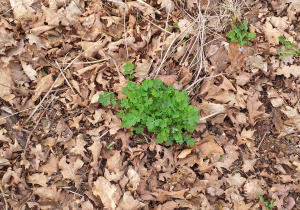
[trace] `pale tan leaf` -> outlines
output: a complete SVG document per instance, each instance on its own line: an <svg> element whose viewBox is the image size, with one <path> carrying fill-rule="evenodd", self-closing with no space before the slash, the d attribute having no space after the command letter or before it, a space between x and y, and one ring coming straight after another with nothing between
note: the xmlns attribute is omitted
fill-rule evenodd
<svg viewBox="0 0 300 210"><path fill-rule="evenodd" d="M185 157L190 154L192 150L193 149L184 149L178 156L179 159L187 158Z"/></svg>
<svg viewBox="0 0 300 210"><path fill-rule="evenodd" d="M101 200L105 208L112 210L116 208L121 196L120 193L119 189L114 185L109 182L108 180L101 176L93 183L93 186L92 191L94 195L99 197Z"/></svg>
<svg viewBox="0 0 300 210"><path fill-rule="evenodd" d="M50 75L45 76L38 80L34 95L32 96L32 100L35 101L39 98L41 94L47 92L50 88L52 86L53 82L52 74L48 74Z"/></svg>
<svg viewBox="0 0 300 210"><path fill-rule="evenodd" d="M45 187L47 187L47 184L49 180L49 178L42 173L34 173L34 174L27 176L27 182L28 182L34 185L39 185Z"/></svg>

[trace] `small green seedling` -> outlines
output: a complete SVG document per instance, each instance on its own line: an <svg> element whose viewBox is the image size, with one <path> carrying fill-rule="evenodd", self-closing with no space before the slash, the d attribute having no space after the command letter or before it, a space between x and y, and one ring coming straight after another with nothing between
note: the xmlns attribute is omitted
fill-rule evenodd
<svg viewBox="0 0 300 210"><path fill-rule="evenodd" d="M176 29L179 29L179 27L178 23L173 23L173 27Z"/></svg>
<svg viewBox="0 0 300 210"><path fill-rule="evenodd" d="M185 143L190 146L194 145L195 140L188 135L184 135L185 130L186 131L190 132L196 129L196 124L200 121L200 116L196 107L189 105L190 98L185 90L182 91L174 90L172 85L166 87L161 80L157 79L153 80L144 80L139 86L133 82L128 82L127 87L123 88L123 94L128 97L119 102L123 109L116 115L122 119L122 126L125 128L130 129L133 134L133 128L136 133L142 133L146 129L150 132L157 134L156 142L160 144L166 142L167 145L172 145L174 141L179 144ZM109 104L109 102L102 100L107 104ZM99 102L105 104L99 100Z"/></svg>
<svg viewBox="0 0 300 210"><path fill-rule="evenodd" d="M111 104L114 106L115 106L117 102L114 98L115 97L114 93L108 92L104 92L104 94L100 94L99 97L98 102L103 104L103 105L107 106Z"/></svg>
<svg viewBox="0 0 300 210"><path fill-rule="evenodd" d="M107 146L106 149L111 150L113 150L113 148L109 146Z"/></svg>
<svg viewBox="0 0 300 210"><path fill-rule="evenodd" d="M265 201L265 200L262 194L260 193L258 193L258 197L264 204L267 208L268 210L272 210L274 208L273 203L274 201L273 200L269 201Z"/></svg>
<svg viewBox="0 0 300 210"><path fill-rule="evenodd" d="M47 76L47 73L43 71L42 73L41 71L42 76Z"/></svg>
<svg viewBox="0 0 300 210"><path fill-rule="evenodd" d="M288 48L288 49L283 50L279 50L277 54L279 55L279 59L281 60L285 60L284 59L281 55L295 55L299 56L300 54L300 50L297 45L289 41L288 41L283 37L278 37L279 40L281 44L282 44Z"/></svg>
<svg viewBox="0 0 300 210"><path fill-rule="evenodd" d="M129 75L128 77L129 79L133 79L135 77L131 75L134 73L133 68L134 70L134 65L131 63L127 61L123 67L124 71L125 69L124 73L125 75Z"/></svg>
<svg viewBox="0 0 300 210"><path fill-rule="evenodd" d="M117 37L119 40L121 38L120 34L118 34Z"/></svg>
<svg viewBox="0 0 300 210"><path fill-rule="evenodd" d="M189 38L189 34L186 34L184 38L181 43L182 44L184 44Z"/></svg>
<svg viewBox="0 0 300 210"><path fill-rule="evenodd" d="M240 46L242 46L246 44L250 44L250 41L254 38L256 37L256 33L249 33L248 30L247 22L248 21L244 20L243 24L239 26L234 25L234 29L233 29L226 35L229 39L228 43L233 42L238 42Z"/></svg>
<svg viewBox="0 0 300 210"><path fill-rule="evenodd" d="M223 161L225 158L225 157L226 156L222 155L220 156Z"/></svg>
<svg viewBox="0 0 300 210"><path fill-rule="evenodd" d="M143 21L143 17L142 16L138 16L138 17L141 23Z"/></svg>

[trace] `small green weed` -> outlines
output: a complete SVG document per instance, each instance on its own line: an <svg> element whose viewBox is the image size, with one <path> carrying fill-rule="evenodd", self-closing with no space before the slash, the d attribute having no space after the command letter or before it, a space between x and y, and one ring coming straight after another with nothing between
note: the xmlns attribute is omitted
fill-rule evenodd
<svg viewBox="0 0 300 210"><path fill-rule="evenodd" d="M183 135L183 131L191 131L195 130L197 122L199 122L200 116L196 107L189 105L189 96L185 90L182 91L174 90L172 85L166 87L161 80L157 79L153 80L146 80L141 83L141 85L138 85L133 82L128 82L127 87L123 88L123 94L128 97L119 102L124 109L119 112L117 116L122 119L122 123L123 127L128 128L135 127L135 133L142 133L145 129L158 135L156 141L160 144L164 142L168 145L172 145L174 141L180 144L185 143L190 146L193 146L195 141L191 136ZM100 95L99 98L99 102L103 104L110 104L103 100L106 96ZM100 102L100 98L106 103Z"/></svg>
<svg viewBox="0 0 300 210"><path fill-rule="evenodd" d="M178 23L173 23L173 27L176 29L179 29L179 27Z"/></svg>
<svg viewBox="0 0 300 210"><path fill-rule="evenodd" d="M41 71L42 76L47 76L47 73L43 71L42 73Z"/></svg>
<svg viewBox="0 0 300 210"><path fill-rule="evenodd" d="M120 34L118 34L117 37L119 40L121 38Z"/></svg>
<svg viewBox="0 0 300 210"><path fill-rule="evenodd" d="M299 57L300 53L300 50L297 45L289 41L288 41L283 37L278 37L279 40L281 44L282 44L288 48L288 49L283 50L279 50L277 54L279 55L279 59L281 60L285 60L284 59L281 55L298 55Z"/></svg>
<svg viewBox="0 0 300 210"><path fill-rule="evenodd" d="M114 93L108 92L104 92L104 94L100 95L99 96L98 102L101 103L106 106L110 105L110 103L114 106L115 106L117 102L114 98L115 97Z"/></svg>
<svg viewBox="0 0 300 210"><path fill-rule="evenodd" d="M273 200L269 201L265 201L265 200L262 194L260 193L258 193L258 197L264 204L267 208L268 210L272 210L274 208L273 203L274 201Z"/></svg>
<svg viewBox="0 0 300 210"><path fill-rule="evenodd" d="M134 70L134 65L131 63L127 61L123 67L124 71L125 69L124 73L125 75L129 75L128 77L129 79L133 79L135 77L131 75L134 73L133 68Z"/></svg>
<svg viewBox="0 0 300 210"><path fill-rule="evenodd" d="M248 30L247 22L248 21L244 20L243 25L237 26L235 24L234 29L232 29L228 34L227 32L227 36L229 39L228 43L233 42L238 42L240 46L242 46L246 44L250 44L251 39L255 38L256 37L256 33L249 33Z"/></svg>
<svg viewBox="0 0 300 210"><path fill-rule="evenodd" d="M111 150L113 150L113 148L109 146L107 146L106 149Z"/></svg>

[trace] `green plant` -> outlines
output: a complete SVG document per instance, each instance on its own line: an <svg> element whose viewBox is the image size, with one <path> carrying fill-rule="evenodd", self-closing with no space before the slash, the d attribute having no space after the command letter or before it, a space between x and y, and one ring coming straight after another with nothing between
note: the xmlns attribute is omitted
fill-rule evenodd
<svg viewBox="0 0 300 210"><path fill-rule="evenodd" d="M156 141L161 144L161 143L166 142L167 146L173 144L173 141L180 144L184 142L190 146L194 145L195 140L188 135L183 135L183 131L191 131L195 130L197 122L199 122L200 116L196 107L189 105L189 96L185 90L182 91L174 90L172 85L166 87L161 80L157 79L153 80L146 80L141 83L141 85L138 85L133 82L128 82L127 87L123 89L123 94L128 97L119 102L124 109L119 112L117 116L122 119L122 127L129 128L135 127L135 133L142 133L145 129L158 135Z"/></svg>
<svg viewBox="0 0 300 210"><path fill-rule="evenodd" d="M111 150L113 150L113 148L109 146L107 146L106 149Z"/></svg>
<svg viewBox="0 0 300 210"><path fill-rule="evenodd" d="M274 201L273 200L269 201L265 201L265 200L262 194L260 193L258 193L258 197L264 204L267 208L269 210L273 209L274 208L273 203Z"/></svg>
<svg viewBox="0 0 300 210"><path fill-rule="evenodd" d="M42 76L47 76L47 73L43 71L42 73L41 71Z"/></svg>
<svg viewBox="0 0 300 210"><path fill-rule="evenodd" d="M121 38L120 34L118 34L117 37L119 40Z"/></svg>
<svg viewBox="0 0 300 210"><path fill-rule="evenodd" d="M297 45L289 41L288 41L283 37L278 37L279 40L281 44L285 45L288 49L280 50L279 50L277 54L279 55L279 59L281 60L285 60L284 59L281 55L298 55L299 57L300 53L300 50Z"/></svg>
<svg viewBox="0 0 300 210"><path fill-rule="evenodd" d="M115 106L117 102L114 98L115 97L114 93L108 92L104 92L104 94L99 95L99 97L98 102L101 103L106 106L110 105L110 103L114 106Z"/></svg>
<svg viewBox="0 0 300 210"><path fill-rule="evenodd" d="M242 46L246 44L250 44L251 39L255 38L256 37L256 33L249 33L248 30L247 22L248 21L244 20L243 24L239 26L234 25L234 29L232 29L228 34L227 32L227 36L229 39L228 43L233 42L237 42Z"/></svg>
<svg viewBox="0 0 300 210"><path fill-rule="evenodd" d="M127 61L123 67L124 71L125 69L124 73L125 75L129 75L128 77L129 79L133 79L135 77L131 75L134 73L133 68L134 70L134 65L131 63Z"/></svg>
<svg viewBox="0 0 300 210"><path fill-rule="evenodd" d="M173 23L173 27L176 29L179 29L179 27L178 23Z"/></svg>

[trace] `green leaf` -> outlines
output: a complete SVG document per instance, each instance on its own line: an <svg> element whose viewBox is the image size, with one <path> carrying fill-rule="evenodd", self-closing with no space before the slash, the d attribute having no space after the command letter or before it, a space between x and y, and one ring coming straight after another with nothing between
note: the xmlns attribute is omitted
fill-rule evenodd
<svg viewBox="0 0 300 210"><path fill-rule="evenodd" d="M103 96L105 95L99 95L99 97L98 102L103 104L103 105L107 106L111 103L110 102L106 97Z"/></svg>
<svg viewBox="0 0 300 210"><path fill-rule="evenodd" d="M179 27L178 23L173 23L173 25L175 29L179 29Z"/></svg>
<svg viewBox="0 0 300 210"><path fill-rule="evenodd" d="M127 75L132 75L134 73L133 68L134 70L134 65L131 63L127 61L123 67L124 71L125 69L124 74Z"/></svg>
<svg viewBox="0 0 300 210"><path fill-rule="evenodd" d="M235 25L233 29L228 33L225 35L229 38L228 42L237 42L242 46L246 44L249 44L251 39L255 38L256 37L256 33L249 33L248 31L248 27L247 22L248 21L244 20L242 25L238 26Z"/></svg>
<svg viewBox="0 0 300 210"><path fill-rule="evenodd" d="M145 129L158 135L156 139L157 143L165 143L170 146L174 142L181 144L185 142L190 146L194 145L195 140L190 137L186 137L183 133L185 131L193 131L196 127L196 125L199 120L200 116L196 107L189 105L189 97L186 91L181 92L173 89L173 86L165 86L161 80L157 79L153 80L146 80L141 83L141 85L138 85L133 82L128 82L126 88L123 88L123 94L127 97L120 101L120 105L124 108L116 115L122 119L122 125L126 128L135 127L135 132L138 133L144 132ZM114 103L115 98L110 100Z"/></svg>

